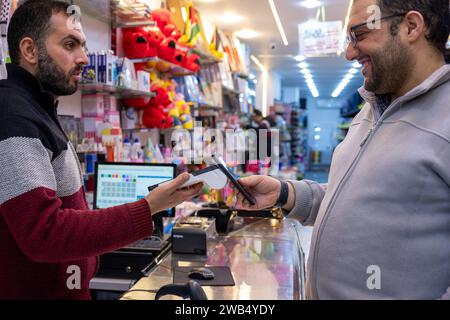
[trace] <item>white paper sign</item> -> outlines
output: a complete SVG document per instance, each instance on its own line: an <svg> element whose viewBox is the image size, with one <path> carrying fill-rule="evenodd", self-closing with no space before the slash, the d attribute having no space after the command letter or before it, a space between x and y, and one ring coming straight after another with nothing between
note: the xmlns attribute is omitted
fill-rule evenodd
<svg viewBox="0 0 450 320"><path fill-rule="evenodd" d="M314 21L310 21L299 25L299 33L300 55L309 57L314 56L320 56L336 54L340 51L342 43L342 30L343 26L342 21L330 21L326 22Z"/></svg>

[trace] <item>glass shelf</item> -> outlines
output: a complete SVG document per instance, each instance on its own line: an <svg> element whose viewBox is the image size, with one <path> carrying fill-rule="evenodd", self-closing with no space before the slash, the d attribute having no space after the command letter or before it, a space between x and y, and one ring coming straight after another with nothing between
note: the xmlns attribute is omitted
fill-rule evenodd
<svg viewBox="0 0 450 320"><path fill-rule="evenodd" d="M110 1L111 9L111 19L113 28L133 27L154 25L154 22L150 21L151 15L151 9L147 4L143 3L133 3L130 1L112 0Z"/></svg>
<svg viewBox="0 0 450 320"><path fill-rule="evenodd" d="M192 71L170 62L164 60L158 57L151 57L147 58L137 59L132 59L130 60L134 63L140 63L153 62L156 66L147 68L147 70L158 70L159 72L172 74L170 75L175 76L185 76L192 75L196 74Z"/></svg>
<svg viewBox="0 0 450 320"><path fill-rule="evenodd" d="M150 97L154 95L152 93L121 87L109 85L93 82L87 82L85 81L80 83L80 89L83 94L107 93L117 96L121 98L133 98Z"/></svg>

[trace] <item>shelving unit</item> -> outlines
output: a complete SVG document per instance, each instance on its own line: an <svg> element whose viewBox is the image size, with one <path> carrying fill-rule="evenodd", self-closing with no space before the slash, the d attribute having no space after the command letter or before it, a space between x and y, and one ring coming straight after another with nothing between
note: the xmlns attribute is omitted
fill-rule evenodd
<svg viewBox="0 0 450 320"><path fill-rule="evenodd" d="M185 76L192 75L196 74L193 71L186 69L180 66L170 62L164 60L158 57L148 57L150 58L136 59L132 59L130 60L134 63L142 63L151 62L156 64L154 68L148 68L145 70L151 71L152 69L167 74L169 74L174 77L180 77Z"/></svg>
<svg viewBox="0 0 450 320"><path fill-rule="evenodd" d="M151 93L132 89L123 87L108 85L100 83L92 82L87 82L85 81L80 83L80 89L83 94L92 94L96 93L111 94L119 98L123 99L130 98L134 98L151 97L154 95Z"/></svg>

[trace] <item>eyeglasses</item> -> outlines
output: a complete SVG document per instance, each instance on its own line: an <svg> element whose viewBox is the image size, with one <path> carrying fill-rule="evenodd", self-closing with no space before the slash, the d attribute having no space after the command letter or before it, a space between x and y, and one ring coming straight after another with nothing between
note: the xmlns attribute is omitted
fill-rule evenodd
<svg viewBox="0 0 450 320"><path fill-rule="evenodd" d="M363 34L367 34L369 31L362 33L358 34L357 31L361 27L375 24L376 22L397 17L404 16L407 14L405 13L398 13L396 14L395 14L383 17L359 24L350 27L349 34L345 37L344 48L346 50L347 50L350 43L354 46L356 46L358 42L358 37L359 37ZM372 28L367 27L371 30L374 28Z"/></svg>

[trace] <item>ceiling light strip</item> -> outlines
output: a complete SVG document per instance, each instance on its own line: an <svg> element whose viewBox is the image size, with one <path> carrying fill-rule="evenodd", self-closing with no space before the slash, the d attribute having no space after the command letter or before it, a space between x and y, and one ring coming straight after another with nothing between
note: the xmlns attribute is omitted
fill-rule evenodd
<svg viewBox="0 0 450 320"><path fill-rule="evenodd" d="M268 115L268 80L269 82L268 72L267 68L262 64L256 56L252 55L251 54L251 59L258 67L262 72L262 83L263 89L262 87L263 95L262 109L261 111L264 117Z"/></svg>
<svg viewBox="0 0 450 320"><path fill-rule="evenodd" d="M284 29L279 16L275 5L274 0L268 0L269 3L274 17L278 28L283 41L283 43L286 47L287 46L289 45Z"/></svg>

